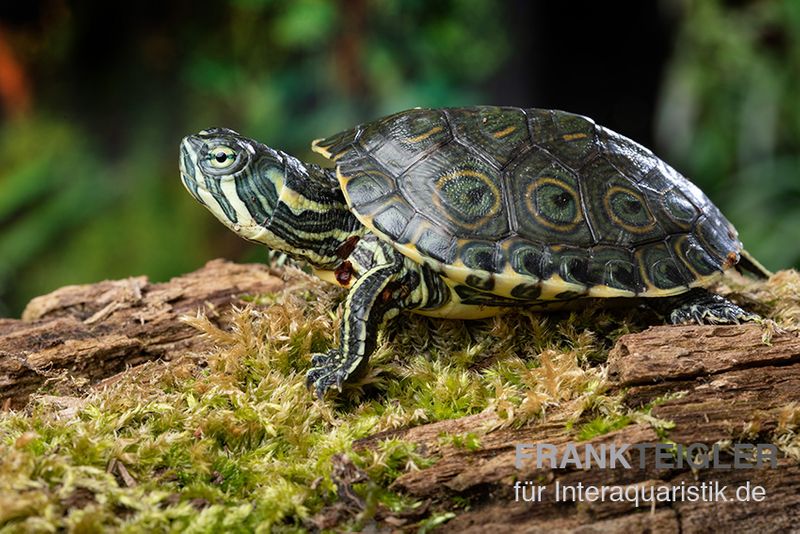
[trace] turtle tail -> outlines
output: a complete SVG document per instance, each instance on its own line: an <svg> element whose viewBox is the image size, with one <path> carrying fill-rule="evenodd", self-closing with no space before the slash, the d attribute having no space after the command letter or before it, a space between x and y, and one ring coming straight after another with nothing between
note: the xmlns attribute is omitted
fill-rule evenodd
<svg viewBox="0 0 800 534"><path fill-rule="evenodd" d="M754 275L758 278L765 279L773 275L773 273L766 268L750 254L745 250L740 251L740 259L736 266L736 269L741 272L748 272Z"/></svg>

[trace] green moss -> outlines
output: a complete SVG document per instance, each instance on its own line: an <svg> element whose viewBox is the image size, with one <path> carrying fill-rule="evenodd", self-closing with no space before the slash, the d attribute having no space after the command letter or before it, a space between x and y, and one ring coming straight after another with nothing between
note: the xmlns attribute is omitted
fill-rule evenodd
<svg viewBox="0 0 800 534"><path fill-rule="evenodd" d="M0 414L0 530L4 532L73 531L238 532L308 529L316 514L340 501L332 475L336 456L344 452L368 478L351 486L363 505L340 519L349 528L366 525L380 509L398 513L421 505L388 489L392 482L410 469L425 469L438 459L410 443L391 438L354 450L355 441L380 432L486 412L491 426L520 426L547 416L552 410L573 423L581 440L621 428L632 421L650 423L665 439L670 423L651 416L652 404L633 412L622 405L620 392L610 394L603 364L616 338L653 322L632 311L612 313L591 308L571 314L543 316L523 312L489 320L468 322L435 320L417 316L404 317L385 334L366 375L326 402L315 401L303 382L312 354L335 345L336 307L343 293L291 268L286 272L293 290L254 298L247 308L232 313L225 328L218 328L201 316L186 319L218 348L209 354L189 355L169 363L149 363L128 371L120 380L83 398L68 399L39 396L24 411ZM474 451L481 449L481 433L442 434L439 445ZM417 526L424 531L451 519L450 513L430 516ZM787 416L785 440L796 448L796 416Z"/></svg>
<svg viewBox="0 0 800 534"><path fill-rule="evenodd" d="M674 421L663 419L656 417L652 414L652 410L656 407L668 401L678 399L684 396L685 392L676 392L655 398L649 403L633 413L631 418L637 422L648 424L656 433L661 443L673 443L669 438L669 431L675 427Z"/></svg>
<svg viewBox="0 0 800 534"><path fill-rule="evenodd" d="M637 409L626 408L623 403L624 391L618 391L615 396L609 397L602 395L589 396L589 405L583 415L601 413L593 418L586 420L582 423L575 419L568 421L566 425L567 429L572 431L576 439L583 441L589 440L623 428L633 423L643 423L653 428L662 442L668 442L668 431L674 427L674 422L658 418L652 415L653 408L670 400L680 398L683 394L679 392L658 397L649 403Z"/></svg>
<svg viewBox="0 0 800 534"><path fill-rule="evenodd" d="M599 416L582 425L577 432L577 438L582 441L589 440L597 436L603 435L616 430L623 428L632 422L631 417L624 415L618 416Z"/></svg>
<svg viewBox="0 0 800 534"><path fill-rule="evenodd" d="M480 437L476 434L472 432L465 432L467 433L457 434L444 433L439 435L439 445L447 445L468 451L476 451L482 448Z"/></svg>
<svg viewBox="0 0 800 534"><path fill-rule="evenodd" d="M457 515L451 512L436 514L421 522L418 526L420 534L425 534L433 531L438 527L456 516Z"/></svg>

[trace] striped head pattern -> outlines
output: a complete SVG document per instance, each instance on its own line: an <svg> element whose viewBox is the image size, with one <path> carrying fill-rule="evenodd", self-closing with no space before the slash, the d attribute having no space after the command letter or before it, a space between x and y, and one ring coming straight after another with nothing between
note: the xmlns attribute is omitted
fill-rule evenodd
<svg viewBox="0 0 800 534"><path fill-rule="evenodd" d="M269 228L285 179L285 163L280 153L262 144L242 136L232 130L224 128L211 128L186 137L182 140L180 148L180 171L183 184L196 200L202 204L224 224L245 239L271 245L275 245L275 237Z"/></svg>

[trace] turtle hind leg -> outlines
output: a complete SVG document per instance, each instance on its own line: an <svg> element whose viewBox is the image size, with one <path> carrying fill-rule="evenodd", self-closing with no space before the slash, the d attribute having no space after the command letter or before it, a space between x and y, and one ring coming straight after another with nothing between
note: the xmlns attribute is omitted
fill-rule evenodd
<svg viewBox="0 0 800 534"><path fill-rule="evenodd" d="M668 312L669 321L673 324L684 324L694 322L700 324L736 324L761 320L760 316L747 311L721 296L702 289L694 289L684 294L669 300L666 311Z"/></svg>

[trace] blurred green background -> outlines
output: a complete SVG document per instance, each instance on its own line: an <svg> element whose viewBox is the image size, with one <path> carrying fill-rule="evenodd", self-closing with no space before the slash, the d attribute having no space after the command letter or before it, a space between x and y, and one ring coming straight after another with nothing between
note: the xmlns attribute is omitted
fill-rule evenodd
<svg viewBox="0 0 800 534"><path fill-rule="evenodd" d="M265 260L265 251L236 238L185 193L177 176L177 145L182 136L209 126L227 126L313 162L308 141L381 115L415 106L453 106L484 103L556 108L582 113L650 147L704 189L736 225L746 246L771 269L800 266L800 3L796 0L678 0L658 2L595 2L579 10L573 3L520 1L266 0L144 2L126 3L124 16L109 2L46 0L38 2L3 2L0 15L0 316L16 316L31 297L67 284L145 274L158 281L196 268L214 256L249 261Z"/></svg>

